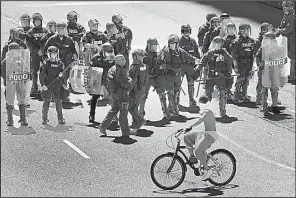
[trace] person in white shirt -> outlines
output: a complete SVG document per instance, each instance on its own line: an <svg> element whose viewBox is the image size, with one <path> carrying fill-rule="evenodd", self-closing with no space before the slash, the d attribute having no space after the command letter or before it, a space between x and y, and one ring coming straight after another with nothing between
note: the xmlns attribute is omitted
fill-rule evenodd
<svg viewBox="0 0 296 198"><path fill-rule="evenodd" d="M214 113L211 111L210 107L210 103L208 97L204 95L199 98L200 107L202 112L200 117L197 122L192 125L186 129L186 133L192 130L192 128L202 123L204 123L205 129L205 131L197 132L193 132L184 136L184 142L189 151L190 157L189 159L191 163L197 163L197 158L203 166L204 168L204 173L202 177L203 182L211 176L212 172L208 167L206 158L205 151L210 148L211 145L218 139L218 135L216 131L216 121Z"/></svg>

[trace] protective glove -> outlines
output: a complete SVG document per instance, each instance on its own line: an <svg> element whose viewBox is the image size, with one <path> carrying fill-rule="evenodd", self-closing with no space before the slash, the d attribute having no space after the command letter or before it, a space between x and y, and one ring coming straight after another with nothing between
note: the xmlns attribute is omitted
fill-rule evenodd
<svg viewBox="0 0 296 198"><path fill-rule="evenodd" d="M62 87L66 90L70 89L69 88L67 85L63 84Z"/></svg>
<svg viewBox="0 0 296 198"><path fill-rule="evenodd" d="M59 77L62 77L63 75L63 73L61 71L59 74Z"/></svg>
<svg viewBox="0 0 296 198"><path fill-rule="evenodd" d="M43 84L42 89L43 91L47 91L48 89L48 87L44 85Z"/></svg>
<svg viewBox="0 0 296 198"><path fill-rule="evenodd" d="M38 53L39 56L43 56L41 55L43 54L41 50L39 50Z"/></svg>

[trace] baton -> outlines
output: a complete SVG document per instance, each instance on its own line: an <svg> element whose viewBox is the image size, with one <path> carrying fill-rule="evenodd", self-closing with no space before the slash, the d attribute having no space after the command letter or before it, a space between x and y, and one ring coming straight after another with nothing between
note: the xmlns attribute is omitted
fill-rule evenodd
<svg viewBox="0 0 296 198"><path fill-rule="evenodd" d="M196 99L197 98L199 93L201 82L199 81L198 87L196 95ZM202 79L203 71L203 69L202 69L200 77L200 81Z"/></svg>
<svg viewBox="0 0 296 198"><path fill-rule="evenodd" d="M226 76L214 78L201 79L195 81L197 82L210 80L223 79L223 78L226 79L230 79L232 77L239 76L239 74L233 74L235 75L231 75L230 77L224 77Z"/></svg>

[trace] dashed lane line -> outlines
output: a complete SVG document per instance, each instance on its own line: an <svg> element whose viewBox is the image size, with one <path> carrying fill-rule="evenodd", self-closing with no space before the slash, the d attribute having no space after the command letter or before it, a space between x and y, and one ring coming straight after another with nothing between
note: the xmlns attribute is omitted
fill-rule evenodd
<svg viewBox="0 0 296 198"><path fill-rule="evenodd" d="M83 157L87 159L90 159L90 157L86 154L73 144L69 141L65 139L63 141L69 146L73 149L79 154Z"/></svg>

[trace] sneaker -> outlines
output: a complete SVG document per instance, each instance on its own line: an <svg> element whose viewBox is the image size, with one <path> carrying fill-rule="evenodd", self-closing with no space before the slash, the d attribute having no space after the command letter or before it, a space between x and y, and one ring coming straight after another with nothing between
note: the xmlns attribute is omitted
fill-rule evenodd
<svg viewBox="0 0 296 198"><path fill-rule="evenodd" d="M94 123L95 117L94 115L89 115L89 121L90 123Z"/></svg>
<svg viewBox="0 0 296 198"><path fill-rule="evenodd" d="M105 135L106 136L107 135L106 131L107 130L102 127L103 126L98 126L98 128L101 134Z"/></svg>
<svg viewBox="0 0 296 198"><path fill-rule="evenodd" d="M57 122L60 124L65 124L65 119L62 119Z"/></svg>
<svg viewBox="0 0 296 198"><path fill-rule="evenodd" d="M7 120L6 122L7 126L13 126L13 120Z"/></svg>
<svg viewBox="0 0 296 198"><path fill-rule="evenodd" d="M194 156L190 156L189 158L189 162L192 163L198 163L198 161L196 157Z"/></svg>
<svg viewBox="0 0 296 198"><path fill-rule="evenodd" d="M48 125L46 124L50 121L47 119L42 121L42 125Z"/></svg>
<svg viewBox="0 0 296 198"><path fill-rule="evenodd" d="M204 170L202 177L202 181L205 181L209 179L213 173L211 169L207 170Z"/></svg>
<svg viewBox="0 0 296 198"><path fill-rule="evenodd" d="M282 102L278 99L277 103L278 105L282 105Z"/></svg>

